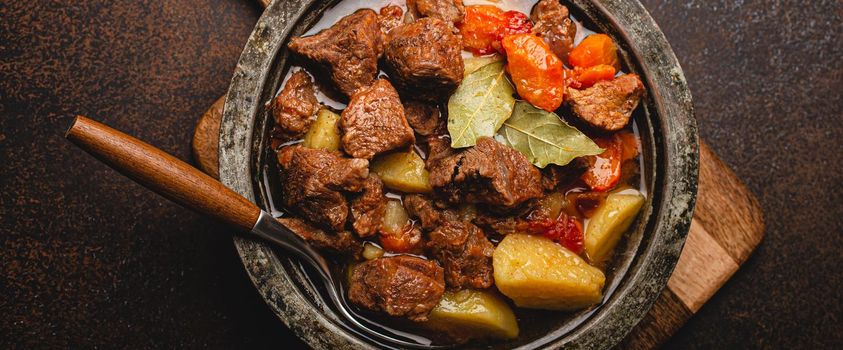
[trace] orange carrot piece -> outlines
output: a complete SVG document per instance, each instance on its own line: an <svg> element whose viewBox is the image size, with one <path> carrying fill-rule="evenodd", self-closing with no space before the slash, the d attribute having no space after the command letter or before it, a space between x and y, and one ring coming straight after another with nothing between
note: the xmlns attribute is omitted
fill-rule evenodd
<svg viewBox="0 0 843 350"><path fill-rule="evenodd" d="M504 37L502 44L505 50L508 63L507 69L511 76L513 82L520 97L537 107L551 112L559 108L564 99L565 81L565 74L562 62L550 49L547 43L539 37L532 34L515 34Z"/></svg>
<svg viewBox="0 0 843 350"><path fill-rule="evenodd" d="M599 81L606 81L614 79L616 73L616 69L610 65L601 64L587 68L575 68L576 79L580 84L580 88L587 88L592 86Z"/></svg>
<svg viewBox="0 0 843 350"><path fill-rule="evenodd" d="M608 65L613 67L618 71L620 68L620 61L618 57L616 45L608 35L602 34L594 34L587 37L577 46L570 53L568 58L570 65L576 67L587 68L599 65Z"/></svg>

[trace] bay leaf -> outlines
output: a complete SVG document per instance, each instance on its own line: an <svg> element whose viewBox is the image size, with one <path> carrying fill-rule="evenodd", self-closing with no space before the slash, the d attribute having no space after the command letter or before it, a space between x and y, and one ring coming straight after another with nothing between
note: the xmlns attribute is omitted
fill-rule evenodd
<svg viewBox="0 0 843 350"><path fill-rule="evenodd" d="M460 148L474 146L478 138L485 136L492 137L510 115L515 103L513 87L505 75L504 62L495 62L481 67L465 77L460 85L450 98L448 104L448 130L452 141L450 145L454 148Z"/></svg>
<svg viewBox="0 0 843 350"><path fill-rule="evenodd" d="M464 77L487 65L496 62L503 61L503 57L498 54L492 54L492 55L464 58Z"/></svg>
<svg viewBox="0 0 843 350"><path fill-rule="evenodd" d="M505 121L499 133L502 139L511 147L517 150L536 166L543 168L549 164L566 165L577 157L601 154L604 151L587 136L561 119L554 113L537 108L525 101L518 101L515 106L510 118Z"/></svg>

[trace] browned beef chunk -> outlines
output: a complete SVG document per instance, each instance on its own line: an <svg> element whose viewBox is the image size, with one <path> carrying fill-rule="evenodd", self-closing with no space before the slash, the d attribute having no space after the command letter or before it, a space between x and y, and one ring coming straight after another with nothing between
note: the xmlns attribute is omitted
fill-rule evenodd
<svg viewBox="0 0 843 350"><path fill-rule="evenodd" d="M542 184L545 190L550 191L554 190L561 185L568 185L575 181L579 178L583 171L582 167L580 167L575 163L565 166L549 165L541 170L542 176Z"/></svg>
<svg viewBox="0 0 843 350"><path fill-rule="evenodd" d="M320 107L316 97L313 82L310 76L305 72L300 70L292 74L279 94L270 106L270 110L275 122L275 127L273 131L273 136L280 139L284 142L301 137L307 130L314 120L314 115Z"/></svg>
<svg viewBox="0 0 843 350"><path fill-rule="evenodd" d="M378 60L383 51L383 40L377 15L373 10L363 9L341 19L331 27L312 36L292 38L288 46L290 50L327 66L331 73L332 79L340 91L350 96L358 89L369 85L374 81L378 73Z"/></svg>
<svg viewBox="0 0 843 350"><path fill-rule="evenodd" d="M505 212L495 212L487 210L479 211L478 215L471 221L486 232L501 235L505 235L515 233L540 234L544 231L536 231L536 227L530 223L546 220L555 219L550 217L549 212L552 209L543 207L541 201L547 197L544 197L537 200L530 201L519 207Z"/></svg>
<svg viewBox="0 0 843 350"><path fill-rule="evenodd" d="M493 283L492 254L495 248L488 240L480 228L468 222L454 221L447 221L429 234L429 241L427 246L433 257L443 265L445 272L445 280L449 286L457 288L475 288L480 289L490 287Z"/></svg>
<svg viewBox="0 0 843 350"><path fill-rule="evenodd" d="M596 128L608 131L617 131L627 125L632 113L637 106L645 91L643 84L636 74L626 74L609 81L602 81L589 88L581 90L570 88L566 91L567 98L574 113L581 119Z"/></svg>
<svg viewBox="0 0 843 350"><path fill-rule="evenodd" d="M313 226L301 219L290 217L278 218L281 223L307 242L319 249L328 251L334 253L344 254L355 257L359 256L362 249L362 244L354 236L350 231L342 231L334 232L330 234L320 229Z"/></svg>
<svg viewBox="0 0 843 350"><path fill-rule="evenodd" d="M407 121L414 131L420 135L425 136L432 135L437 132L443 119L439 107L433 104L411 100L407 100L404 104L405 114Z"/></svg>
<svg viewBox="0 0 843 350"><path fill-rule="evenodd" d="M385 40L388 34L391 30L400 26L403 22L403 17L404 13L400 6L393 5L389 5L380 9L378 18L381 31Z"/></svg>
<svg viewBox="0 0 843 350"><path fill-rule="evenodd" d="M385 48L386 67L399 90L403 93L416 99L432 102L437 102L448 98L462 81L464 66L461 54L461 40L457 35L453 34L446 23L436 18L424 18L415 22L403 25L393 30Z"/></svg>
<svg viewBox="0 0 843 350"><path fill-rule="evenodd" d="M567 196L570 203L571 208L586 218L590 218L596 210L605 200L608 195L606 192L596 192L588 191L586 192L579 192L571 193Z"/></svg>
<svg viewBox="0 0 843 350"><path fill-rule="evenodd" d="M339 152L329 152L324 150L304 148L300 146L288 146L278 152L277 157L280 166L281 192L284 205L290 210L297 213L324 228L338 231L343 230L349 209L345 198L340 191L347 191L356 192L361 190L368 175L368 161L364 159L351 159L342 157Z"/></svg>
<svg viewBox="0 0 843 350"><path fill-rule="evenodd" d="M528 222L520 217L514 216L505 216L485 215L480 215L472 221L473 223L482 228L487 232L494 233L500 235L506 235L516 233L526 233L526 230Z"/></svg>
<svg viewBox="0 0 843 350"><path fill-rule="evenodd" d="M359 90L353 95L347 108L341 114L341 126L344 132L342 139L343 150L354 157L370 159L377 154L409 145L415 142L413 131L408 124L397 92L387 80L379 79L370 86Z"/></svg>
<svg viewBox="0 0 843 350"><path fill-rule="evenodd" d="M443 208L439 208L433 201L422 195L414 194L409 194L404 196L403 201L403 205L409 216L419 220L422 228L429 231L436 228L446 221L458 219L457 213L449 209Z"/></svg>
<svg viewBox="0 0 843 350"><path fill-rule="evenodd" d="M492 206L507 208L515 207L531 199L540 197L543 193L540 172L519 152L487 137L479 138L475 147L440 159L430 164L429 169L431 186L453 203L482 203Z"/></svg>
<svg viewBox="0 0 843 350"><path fill-rule="evenodd" d="M464 6L462 0L407 0L408 11L411 11L415 18L431 17L440 19L449 25L453 31L456 31L456 25L463 21L465 14Z"/></svg>
<svg viewBox="0 0 843 350"><path fill-rule="evenodd" d="M458 168L464 157L467 149L457 150L450 147L450 136L431 136L426 139L428 146L428 157L426 160L426 166L429 172L429 180L434 189L438 187L444 188L449 185L451 181L457 173Z"/></svg>
<svg viewBox="0 0 843 350"><path fill-rule="evenodd" d="M535 5L531 13L531 19L534 24L533 31L536 35L542 37L556 55L566 63L568 55L572 49L575 36L576 36L576 24L570 19L568 8L560 3L559 0L542 0Z"/></svg>
<svg viewBox="0 0 843 350"><path fill-rule="evenodd" d="M429 169L437 165L440 160L450 157L457 153L457 151L450 147L451 140L449 134L442 135L437 133L437 134L425 137L427 148L427 152L426 167Z"/></svg>
<svg viewBox="0 0 843 350"><path fill-rule="evenodd" d="M370 173L364 185L362 194L352 200L351 207L351 211L353 222L353 228L359 237L367 237L375 234L380 230L385 212L387 198L385 197L383 189L383 183L379 177L374 173Z"/></svg>
<svg viewBox="0 0 843 350"><path fill-rule="evenodd" d="M440 301L444 292L445 286L442 268L433 261L406 255L384 257L365 262L354 268L348 295L351 302L361 307L375 311L384 311L391 316L406 317L415 321L426 321L429 313Z"/></svg>

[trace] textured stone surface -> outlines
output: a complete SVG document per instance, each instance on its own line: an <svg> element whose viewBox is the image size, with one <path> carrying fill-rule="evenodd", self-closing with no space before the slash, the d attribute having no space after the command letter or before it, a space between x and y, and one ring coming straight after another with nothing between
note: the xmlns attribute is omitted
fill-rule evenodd
<svg viewBox="0 0 843 350"><path fill-rule="evenodd" d="M227 231L217 223L191 213L142 188L71 145L63 136L75 113L85 114L129 133L184 159L190 160L190 140L195 120L228 86L235 63L259 13L257 6L241 0L211 1L154 0L148 1L36 1L0 1L0 200L0 348L266 348L299 343L265 305L245 273Z"/></svg>
<svg viewBox="0 0 843 350"><path fill-rule="evenodd" d="M767 233L760 246L737 273L665 347L679 349L746 348L843 348L843 303L840 290L843 280L840 248L843 243L843 63L843 2L836 0L798 1L681 1L643 0L644 4L664 31L681 63L693 95L701 137L743 179L758 198L765 212Z"/></svg>
<svg viewBox="0 0 843 350"><path fill-rule="evenodd" d="M164 200L129 181L67 143L62 136L74 113L85 113L188 160L193 122L227 87L238 56L259 12L256 7L240 0L180 1L6 1L0 2L0 259L0 348L31 348L98 347L165 348L301 348L300 344L269 311L251 285L223 228ZM671 42L693 93L701 135L752 189L766 211L768 231L763 244L729 283L668 343L667 348L768 348L841 347L843 309L837 288L843 281L839 248L843 240L843 157L843 97L843 44L840 1L644 1Z"/></svg>

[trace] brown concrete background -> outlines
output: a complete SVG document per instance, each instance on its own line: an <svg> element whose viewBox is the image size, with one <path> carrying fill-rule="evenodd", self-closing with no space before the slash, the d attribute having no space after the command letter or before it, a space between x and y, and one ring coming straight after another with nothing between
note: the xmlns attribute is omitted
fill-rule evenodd
<svg viewBox="0 0 843 350"><path fill-rule="evenodd" d="M266 308L246 277L224 227L168 202L119 175L67 143L62 137L74 113L86 114L136 136L183 159L189 159L192 123L226 88L239 53L260 11L246 0L30 1L0 0L0 288L0 348L298 348L302 346ZM702 136L752 189L765 209L768 227L766 240L733 279L670 342L667 348L840 348L843 344L842 260L843 198L843 63L843 4L839 1L688 1L647 0L643 1L669 38L684 68L693 93Z"/></svg>

